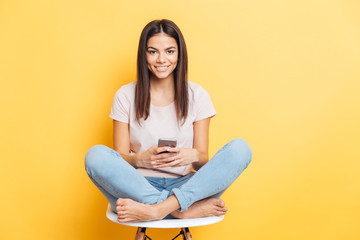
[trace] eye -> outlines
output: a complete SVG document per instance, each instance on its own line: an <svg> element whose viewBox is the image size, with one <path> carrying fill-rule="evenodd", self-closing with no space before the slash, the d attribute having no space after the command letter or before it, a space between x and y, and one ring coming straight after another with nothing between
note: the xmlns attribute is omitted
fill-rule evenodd
<svg viewBox="0 0 360 240"><path fill-rule="evenodd" d="M168 50L168 54L172 54L176 51L173 50Z"/></svg>
<svg viewBox="0 0 360 240"><path fill-rule="evenodd" d="M152 55L156 54L156 51L152 50L147 51Z"/></svg>

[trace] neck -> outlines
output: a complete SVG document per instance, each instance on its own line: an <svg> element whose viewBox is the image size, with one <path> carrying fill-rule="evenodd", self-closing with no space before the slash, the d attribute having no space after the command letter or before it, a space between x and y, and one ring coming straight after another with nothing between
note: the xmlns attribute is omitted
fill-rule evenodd
<svg viewBox="0 0 360 240"><path fill-rule="evenodd" d="M159 79L152 76L151 78L150 76L150 88L151 90L160 91L170 91L168 90L174 91L175 87L174 86L174 77L175 76L171 75L167 78L163 79Z"/></svg>
<svg viewBox="0 0 360 240"><path fill-rule="evenodd" d="M165 106L169 104L174 101L175 93L174 80L173 76L165 79L155 79L151 78L150 81L150 90L151 102L153 105L160 106Z"/></svg>

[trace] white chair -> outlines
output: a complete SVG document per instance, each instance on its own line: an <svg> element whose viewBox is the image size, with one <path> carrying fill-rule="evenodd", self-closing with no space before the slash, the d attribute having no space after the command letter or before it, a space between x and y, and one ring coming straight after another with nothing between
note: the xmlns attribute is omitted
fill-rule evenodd
<svg viewBox="0 0 360 240"><path fill-rule="evenodd" d="M181 230L179 234L172 239L173 240L182 235L184 240L191 240L192 238L191 233L190 235L189 227L201 226L213 224L222 221L225 217L215 217L217 216L200 218L186 219L165 219L156 221L140 222L123 223L119 223L117 219L117 214L112 211L109 203L107 210L106 215L108 219L116 223L128 226L138 227L135 238L135 240L144 240L148 239L151 240L151 238L145 234L146 228L180 228Z"/></svg>

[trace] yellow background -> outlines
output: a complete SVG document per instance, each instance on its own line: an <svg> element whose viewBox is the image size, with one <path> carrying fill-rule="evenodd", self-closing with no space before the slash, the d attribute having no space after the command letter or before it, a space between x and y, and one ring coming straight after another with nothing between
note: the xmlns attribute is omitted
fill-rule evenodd
<svg viewBox="0 0 360 240"><path fill-rule="evenodd" d="M299 1L277 0L272 1L262 0L143 1L87 0L0 0L0 101L1 105L0 180L0 239L132 239L136 228L122 226L105 219L106 200L90 181L84 169L84 154L94 144L112 145L112 121L108 117L114 93L122 85L135 80L137 46L141 30L150 19L171 18L181 29L185 37L189 53L189 79L202 85L210 94L218 114L211 122L211 155L229 140L238 137L246 139L253 149L253 161L249 167L223 196L229 211L224 221L215 225L191 229L194 239L360 239L360 145L360 5L358 0L305 0ZM149 235L156 239L168 239L177 234L177 230L161 230L149 229Z"/></svg>

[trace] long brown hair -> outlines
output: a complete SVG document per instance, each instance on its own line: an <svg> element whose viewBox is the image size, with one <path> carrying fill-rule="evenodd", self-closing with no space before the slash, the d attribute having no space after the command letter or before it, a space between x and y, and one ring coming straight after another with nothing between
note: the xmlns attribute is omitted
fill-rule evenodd
<svg viewBox="0 0 360 240"><path fill-rule="evenodd" d="M146 56L147 45L148 39L157 34L164 33L175 39L178 45L178 60L176 68L174 70L174 80L175 92L174 101L178 122L185 122L188 112L188 106L189 102L188 95L188 87L187 78L188 62L187 51L184 39L182 33L175 23L166 19L161 20L155 20L147 24L141 33L138 50L137 63L137 80L135 92L135 98L136 120L139 124L141 119L147 120L150 112L150 72L147 65Z"/></svg>

